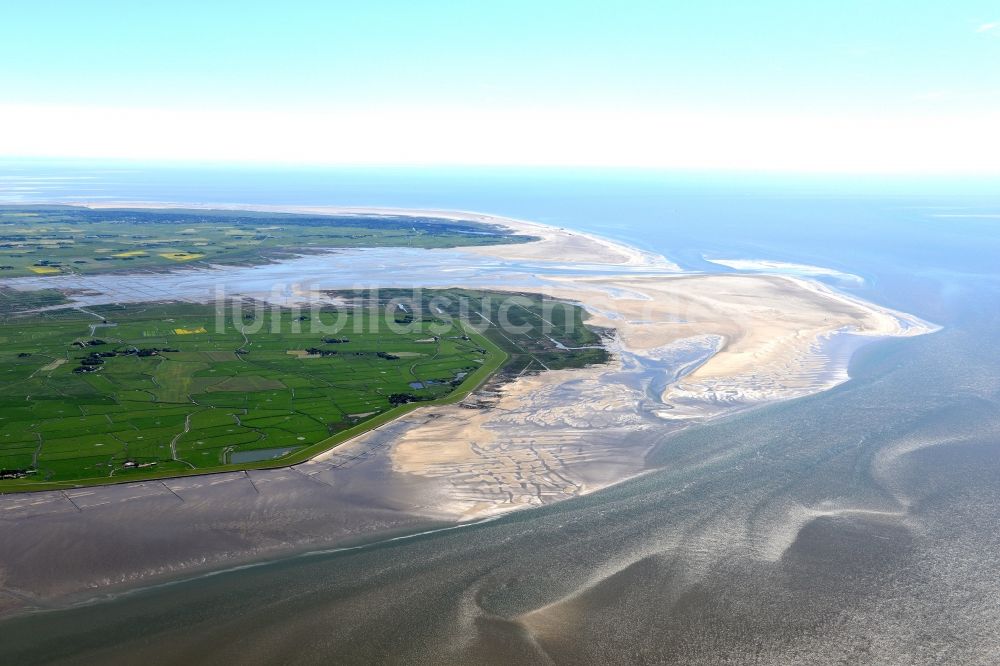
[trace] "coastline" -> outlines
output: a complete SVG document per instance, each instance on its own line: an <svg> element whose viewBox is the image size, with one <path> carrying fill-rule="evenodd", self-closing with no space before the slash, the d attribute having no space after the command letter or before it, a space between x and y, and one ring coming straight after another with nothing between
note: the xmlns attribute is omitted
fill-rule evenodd
<svg viewBox="0 0 1000 666"><path fill-rule="evenodd" d="M89 208L94 210L124 208L212 210L258 211L262 212L332 215L398 215L414 217L427 217L501 225L516 233L541 237L541 242L532 243L533 248L522 255L510 245L502 256L506 258L532 258L552 261L551 252L558 251L562 262L593 261L605 265L639 267L681 272L680 267L660 255L635 248L626 244L586 232L564 229L541 223L480 212L448 209L401 208L369 206L306 206L221 203L217 204L186 204L167 202L141 202L120 200L97 202L69 202L64 204ZM470 247L464 249L471 252L490 249Z"/></svg>
<svg viewBox="0 0 1000 666"><path fill-rule="evenodd" d="M530 244L458 249L466 255L557 266L603 267L605 275L534 275L538 280L497 284L494 288L537 292L584 305L595 325L616 329L609 366L526 375L494 389L497 409L473 411L450 405L417 410L296 466L195 483L137 482L114 492L91 488L99 497L83 511L65 506L65 493L54 493L44 502L13 506L8 497L0 498L0 521L12 537L0 549L0 585L14 601L6 605L12 613L38 590L37 598L60 599L92 589L136 584L241 559L248 561L396 529L438 523L460 524L590 493L644 473L647 453L662 439L687 427L746 409L819 392L846 381L846 374L824 372L825 365L847 363L842 359L824 359L817 342L847 327L873 339L933 332L932 324L844 295L809 279L788 276L684 273L668 260L610 240L535 223L470 212L374 208L154 205L143 206L343 214L407 214L486 222L542 238ZM76 568L62 571L63 581L44 581L42 575L54 562L34 562L12 544L31 538L56 555L82 540L87 556ZM718 347L696 366L679 371L675 358L695 340L709 336L719 339ZM128 526L141 519L158 521L153 535L132 534ZM102 562L115 548L133 548L136 560ZM168 553L153 552L158 537L179 540ZM136 202L89 204L93 208L140 207ZM662 387L657 382L672 371L677 375ZM347 521L334 516L346 510L355 513ZM342 465L352 455L361 461ZM199 542L196 533L213 535Z"/></svg>

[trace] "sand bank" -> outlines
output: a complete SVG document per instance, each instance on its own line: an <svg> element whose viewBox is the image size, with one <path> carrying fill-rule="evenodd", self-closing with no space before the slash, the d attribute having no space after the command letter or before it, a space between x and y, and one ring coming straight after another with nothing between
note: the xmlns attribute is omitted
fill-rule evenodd
<svg viewBox="0 0 1000 666"><path fill-rule="evenodd" d="M685 274L668 258L594 235L479 212L318 206L250 206L213 204L186 208L257 210L311 214L362 215L392 214L469 221L500 226L540 240L528 243L460 248L459 253L473 266L483 257L515 263L521 272L514 276L488 274L477 276L477 287L535 292L581 304L591 315L591 324L615 330L614 358L609 366L523 377L495 389L495 407L481 411L460 406L424 409L399 421L396 439L383 445L396 473L410 477L423 496L413 502L426 515L467 519L542 503L588 492L643 471L643 456L656 441L695 422L760 405L816 393L845 382L851 353L866 340L926 333L936 328L912 316L873 305L775 265L776 275L762 273L771 263L751 262L754 273ZM151 206L147 203L113 202L100 207ZM363 447L383 435L374 432L358 439ZM808 266L813 275L827 275L832 271ZM455 251L448 250L449 264L453 268ZM331 453L314 461L321 467ZM459 279L447 286L469 286Z"/></svg>
<svg viewBox="0 0 1000 666"><path fill-rule="evenodd" d="M847 363L859 341L927 333L936 328L912 316L882 308L802 277L758 274L683 274L667 259L595 236L477 213L346 208L269 207L276 212L439 216L497 224L540 238L535 243L460 249L470 266L481 264L484 257L528 263L517 279L479 278L474 286L537 292L580 303L591 313L591 323L614 330L613 360L605 366L521 376L510 383L488 385L460 405L422 409L370 432L295 468L0 498L0 524L6 537L0 545L0 608L15 609L50 598L238 562L434 523L473 519L578 496L645 472L647 452L675 433L710 418L822 391L847 380ZM455 260L455 250L428 250L424 255L433 269L435 256ZM322 261L357 261L345 252ZM211 206L203 208L266 209L259 206ZM122 202L102 206L141 205ZM29 551L17 545L37 544Z"/></svg>
<svg viewBox="0 0 1000 666"><path fill-rule="evenodd" d="M931 324L836 291L817 281L786 274L681 274L671 261L615 242L531 223L476 213L433 213L495 224L541 238L537 243L471 248L469 254L586 269L605 268L599 275L555 276L539 271L523 283L505 281L485 285L493 289L531 291L581 304L591 315L590 323L615 331L614 359L608 366L522 377L497 389L495 408L481 412L456 406L436 408L405 418L388 453L396 472L421 478L438 501L434 509L465 520L590 492L643 471L645 454L660 440L697 422L757 406L821 392L848 380L847 365L854 350L866 341L887 337L920 335L937 329Z"/></svg>
<svg viewBox="0 0 1000 666"><path fill-rule="evenodd" d="M798 263L768 260L735 259L713 258L702 256L706 261L742 272L777 274L832 279L845 284L863 285L865 281L861 276L829 268Z"/></svg>

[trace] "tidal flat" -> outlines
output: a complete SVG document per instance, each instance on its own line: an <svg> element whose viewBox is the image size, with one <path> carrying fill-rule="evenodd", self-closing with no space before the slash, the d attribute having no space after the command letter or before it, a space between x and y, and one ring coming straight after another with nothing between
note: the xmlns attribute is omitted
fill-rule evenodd
<svg viewBox="0 0 1000 666"><path fill-rule="evenodd" d="M17 663L164 663L228 659L251 663L403 662L408 663L731 663L992 664L999 649L998 590L996 427L1000 293L996 270L1000 240L991 221L973 216L997 214L996 198L944 195L923 183L904 196L880 182L860 193L843 184L690 180L616 173L566 178L536 172L494 179L481 172L363 174L343 172L241 174L239 179L209 171L143 169L134 173L90 173L98 193L59 181L36 194L70 203L94 194L140 200L349 203L491 211L626 240L648 253L664 253L688 272L731 273L735 270L703 261L705 256L773 263L794 278L806 265L863 277L864 285L817 276L838 290L943 325L936 334L884 340L836 333L826 347L838 372L819 378L832 389L691 423L652 446L640 475L566 500L462 524L450 519L404 521L412 489L427 495L429 480L395 478L400 493L378 504L365 475L391 470L388 436L372 454L343 455L358 504L337 505L329 487L281 480L332 502L291 501L289 512L258 498L232 520L184 520L177 497L144 517L140 511L111 515L97 539L112 539L103 558L134 572L132 556L163 565L117 588L107 579L74 597L102 601L73 610L23 614L0 623L0 643ZM60 525L80 542L19 539L4 554L26 550L39 559L34 582L44 591L102 564L80 518L96 523L99 507L80 512L70 509ZM679 369L697 367L721 342L708 334L653 360L622 353L622 385L636 388L655 405ZM367 546L344 535L325 540L363 548L309 555L338 524L372 534L368 541L448 527L445 531ZM491 270L501 279L512 274L515 261L481 258L463 267L443 258L440 265L464 280ZM248 482L231 480L191 492L203 512L229 483L229 510L254 493ZM540 264L548 275L633 274L631 269L568 265L554 254ZM247 546L255 533L262 536L256 556L206 562L203 549ZM426 253L401 254L427 284L448 284ZM353 276L368 265L386 273L396 263L328 263L323 269ZM312 529L266 528L267 515L302 525L313 516ZM518 274L518 282L543 283L534 267ZM49 595L49 608L70 602L65 590ZM290 270L283 282L309 285L309 278ZM135 283L162 297L155 282ZM113 553L128 530L138 535Z"/></svg>
<svg viewBox="0 0 1000 666"><path fill-rule="evenodd" d="M446 531L410 526L421 536L287 559L128 594L93 606L12 618L2 624L5 648L21 663L132 663L138 658L154 663L231 658L237 648L252 663L325 663L332 652L347 663L378 660L413 663L621 663L632 661L703 663L990 663L996 654L998 622L991 600L1000 566L993 522L997 519L995 446L979 425L990 420L991 406L983 400L967 401L957 387L973 382L979 396L996 394L996 362L932 387L933 405L919 406L898 389L942 377L937 369L971 357L976 348L968 334L948 328L937 335L871 346L852 366L852 381L821 395L751 411L683 432L658 446L650 457L657 470L596 493Z"/></svg>
<svg viewBox="0 0 1000 666"><path fill-rule="evenodd" d="M180 299L205 302L220 292L281 305L306 304L380 276L380 288L455 287L537 293L583 306L591 314L588 323L614 332L605 345L612 357L606 364L554 371L539 360L531 373L487 384L470 397L472 404L422 408L298 465L285 468L0 498L0 517L10 538L3 541L3 591L8 612L39 608L210 569L463 522L583 496L658 468L650 456L691 427L781 401L807 396L843 383L850 354L836 353L833 343L848 335L865 341L933 332L935 327L915 317L876 306L798 277L739 274L687 274L664 257L590 235L483 214L392 210L391 215L438 216L500 226L539 241L472 249L344 249L255 266L175 270L168 273L14 278L4 283L12 289L62 289L75 306ZM335 209L289 210L307 214L358 212Z"/></svg>

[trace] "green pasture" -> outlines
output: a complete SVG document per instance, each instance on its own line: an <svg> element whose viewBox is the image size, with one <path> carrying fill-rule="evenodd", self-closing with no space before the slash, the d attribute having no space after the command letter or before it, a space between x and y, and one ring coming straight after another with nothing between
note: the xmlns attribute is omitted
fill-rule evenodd
<svg viewBox="0 0 1000 666"><path fill-rule="evenodd" d="M92 307L85 311L66 308L25 314L7 313L0 317L0 472L0 491L54 488L218 471L294 464L421 405L459 400L499 370L503 375L603 362L607 358L597 333L584 325L580 307L547 302L536 296L518 295L518 305L503 307L508 295L446 289L424 292L403 309L395 304L403 292L338 293L352 300L353 307L298 310L248 303L215 306L189 303L158 303ZM502 318L519 331L513 332L497 325Z"/></svg>
<svg viewBox="0 0 1000 666"><path fill-rule="evenodd" d="M477 223L395 215L341 215L329 216L238 211L126 209L95 210L69 206L0 206L0 279L7 277L105 273L135 270L165 270L189 265L259 263L295 253L319 251L330 248L398 246L432 248L523 242L531 238L513 235L499 227Z"/></svg>

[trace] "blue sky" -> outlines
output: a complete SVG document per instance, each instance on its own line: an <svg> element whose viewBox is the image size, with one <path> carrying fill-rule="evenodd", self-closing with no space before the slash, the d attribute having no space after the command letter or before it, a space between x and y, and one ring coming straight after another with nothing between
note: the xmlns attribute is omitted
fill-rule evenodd
<svg viewBox="0 0 1000 666"><path fill-rule="evenodd" d="M519 2L105 2L0 2L0 122L20 131L0 134L0 154L348 163L578 164L833 171L984 171L998 155L995 125L1000 117L1000 5L994 1L907 2L881 1Z"/></svg>

